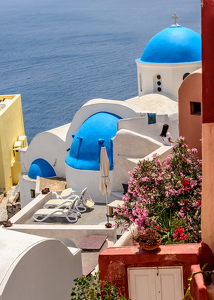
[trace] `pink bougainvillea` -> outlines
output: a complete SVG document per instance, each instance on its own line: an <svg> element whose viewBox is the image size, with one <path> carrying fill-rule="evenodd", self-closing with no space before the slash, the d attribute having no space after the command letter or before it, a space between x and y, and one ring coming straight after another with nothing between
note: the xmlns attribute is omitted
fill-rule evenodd
<svg viewBox="0 0 214 300"><path fill-rule="evenodd" d="M196 242L200 240L201 199L202 177L202 162L196 156L197 149L189 149L185 142L184 138L180 137L177 144L172 148L172 154L162 163L157 155L153 155L153 160L149 161L148 160L140 161L130 174L130 179L127 194L123 197L124 205L116 209L114 218L117 226L122 226L127 229L131 223L135 223L140 231L148 227L152 227L160 233L162 237L162 242Z"/></svg>

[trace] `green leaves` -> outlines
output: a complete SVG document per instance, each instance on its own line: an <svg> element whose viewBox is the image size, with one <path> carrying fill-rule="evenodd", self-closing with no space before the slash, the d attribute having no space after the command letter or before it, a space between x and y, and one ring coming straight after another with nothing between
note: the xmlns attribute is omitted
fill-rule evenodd
<svg viewBox="0 0 214 300"><path fill-rule="evenodd" d="M75 285L72 290L71 296L71 300L100 300L101 298L101 293L102 295L102 300L109 300L113 299L118 300L128 300L124 297L119 297L117 287L114 286L106 281L103 281L99 280L99 273L101 272L97 272L94 276L92 275L84 276L84 275L74 280L75 284ZM104 286L101 290L101 285L105 285Z"/></svg>
<svg viewBox="0 0 214 300"><path fill-rule="evenodd" d="M96 273L94 276L90 275L86 277L86 276L82 275L84 276L74 279L75 285L72 290L71 297L72 300L83 300L88 299L95 300L100 299L101 294L100 293L100 287L99 289L100 282L98 279L98 274L100 273Z"/></svg>

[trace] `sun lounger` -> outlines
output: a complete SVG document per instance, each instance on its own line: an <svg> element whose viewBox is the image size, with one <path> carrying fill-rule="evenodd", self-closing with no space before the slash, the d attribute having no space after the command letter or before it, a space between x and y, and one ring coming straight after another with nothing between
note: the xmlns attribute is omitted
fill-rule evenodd
<svg viewBox="0 0 214 300"><path fill-rule="evenodd" d="M56 192L52 192L53 199L66 199L72 196L73 194L74 196L74 190L71 188L66 188L68 189L64 189L59 196Z"/></svg>
<svg viewBox="0 0 214 300"><path fill-rule="evenodd" d="M46 209L41 209L34 213L33 218L34 220L38 222L42 222L51 217L61 217L66 218L70 223L74 223L78 220L78 216L81 215L73 209L74 203L75 205L76 200L73 200L72 203L63 209L57 208L53 209L49 209L45 208ZM40 216L41 218L41 219L39 218Z"/></svg>
<svg viewBox="0 0 214 300"><path fill-rule="evenodd" d="M62 191L60 196L59 197L59 198L66 199L73 195L74 193L73 189L72 188L68 188L66 189L65 189Z"/></svg>
<svg viewBox="0 0 214 300"><path fill-rule="evenodd" d="M94 202L91 198L89 193L88 191L89 197L86 197L85 195L87 190L87 186L86 188L84 188L79 197L79 199L77 199L77 203L76 206L77 210L81 212L81 210L87 210L87 208L91 208L93 207L95 203ZM80 208L80 210L77 209Z"/></svg>
<svg viewBox="0 0 214 300"><path fill-rule="evenodd" d="M80 216L80 212L76 208L79 196L75 195L74 195L68 199L61 199L57 198L49 200L48 202L44 204L43 208L46 209L47 209L50 207L57 209L55 208L64 208L72 204L72 210L79 216Z"/></svg>
<svg viewBox="0 0 214 300"><path fill-rule="evenodd" d="M76 202L75 205L74 209L81 213L85 212L86 210L91 208L93 207L95 203L94 202L91 198L89 193L87 190L87 186L86 188L84 188L80 194L81 195L78 195L71 189L67 189L62 192L63 196L66 195L66 193L63 193L64 191L69 190L67 192L67 195L71 194L71 196L67 196L68 197L63 201L61 198L61 196L58 196L56 192L52 192L52 197L53 199L48 201L44 206L44 208L50 207L51 206L62 207L62 205L66 205L64 203L65 200L69 202L69 200L73 200L76 197L78 197ZM88 196L88 197L85 196L87 191L88 192Z"/></svg>
<svg viewBox="0 0 214 300"><path fill-rule="evenodd" d="M75 199L77 199L77 200L73 208L76 211L81 214L82 213L84 213L87 209L86 207L82 205L82 203L79 198L81 198L77 195L73 195L66 199L62 199L58 197L56 192L52 192L52 199L48 201L48 202L44 204L43 208L47 209L48 208L50 207L61 208L66 206Z"/></svg>

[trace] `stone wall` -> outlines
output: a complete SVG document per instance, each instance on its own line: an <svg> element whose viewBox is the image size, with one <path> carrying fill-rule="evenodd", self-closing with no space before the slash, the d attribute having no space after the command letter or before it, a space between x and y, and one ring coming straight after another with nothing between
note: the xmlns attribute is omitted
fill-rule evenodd
<svg viewBox="0 0 214 300"><path fill-rule="evenodd" d="M19 191L12 196L11 195L7 203L7 209L8 219L9 219L13 216L18 212L21 210L20 193Z"/></svg>

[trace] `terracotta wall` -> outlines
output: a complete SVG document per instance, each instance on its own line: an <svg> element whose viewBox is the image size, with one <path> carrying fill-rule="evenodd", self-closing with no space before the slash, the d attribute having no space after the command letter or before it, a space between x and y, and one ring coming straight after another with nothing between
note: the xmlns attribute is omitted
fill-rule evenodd
<svg viewBox="0 0 214 300"><path fill-rule="evenodd" d="M198 156L201 160L202 156L202 144L200 140L202 137L202 115L191 115L190 102L198 102L202 103L202 78L201 69L191 74L184 80L179 89L179 135L185 137L186 141L190 148L198 148Z"/></svg>
<svg viewBox="0 0 214 300"><path fill-rule="evenodd" d="M199 268L200 261L199 252L200 244L187 244L183 245L171 245L161 246L157 249L153 251L146 251L136 246L117 247L109 248L102 252L99 256L99 260L100 280L106 280L116 286L123 295L128 298L129 297L127 269L135 267L154 267L179 266L183 266L183 274L184 290L186 291L188 284L188 279L191 275L191 268L194 264ZM207 293L202 279L197 289L199 291L203 290L204 295L203 300L207 300Z"/></svg>
<svg viewBox="0 0 214 300"><path fill-rule="evenodd" d="M214 61L214 22L214 2L209 0L203 0L202 5L202 67L203 71L202 76L203 112L203 160L203 167L202 190L202 241L208 243L214 254L214 207L213 203L214 195L214 161L213 157L214 149L214 112L213 114L214 106L214 67L213 69Z"/></svg>
<svg viewBox="0 0 214 300"><path fill-rule="evenodd" d="M191 294L194 300L204 300L211 299L207 297L209 296L208 295L206 285L205 285L203 276L200 272L199 274L195 275L193 281L192 280L191 290ZM198 265L194 265L191 267L191 271L192 273L201 271L201 268L199 264Z"/></svg>

